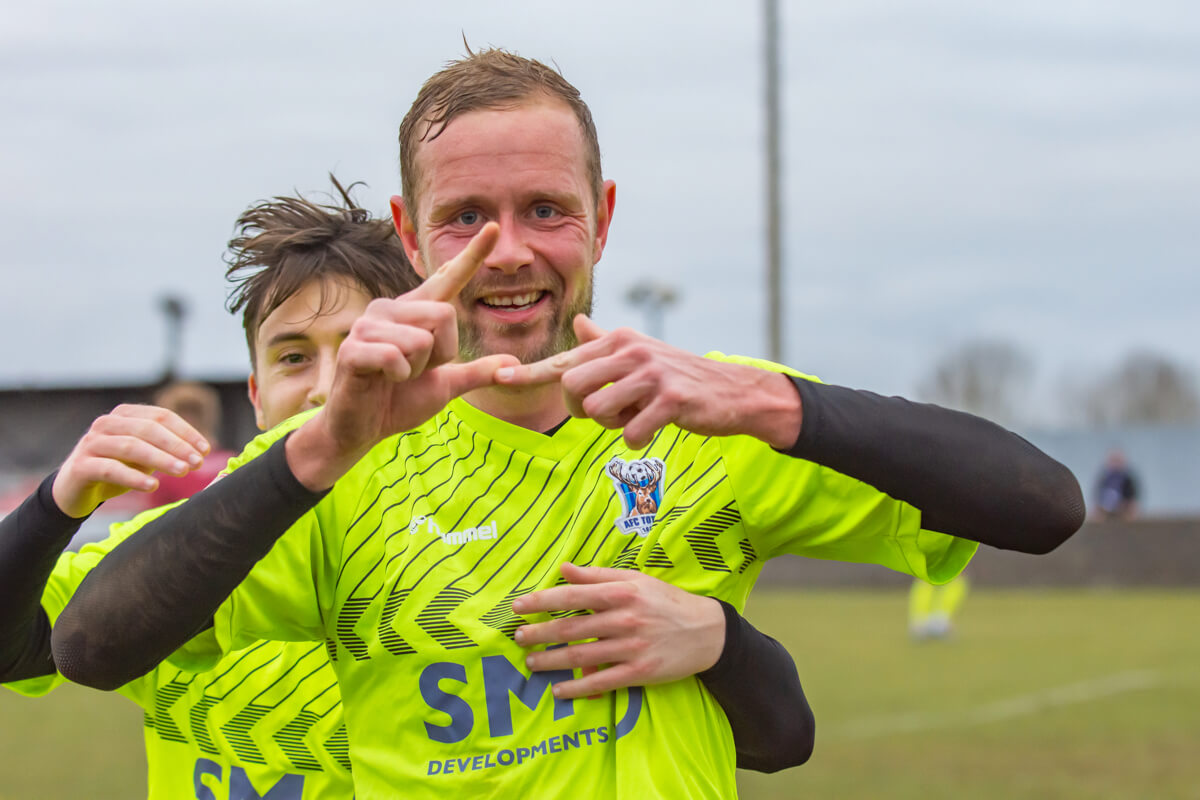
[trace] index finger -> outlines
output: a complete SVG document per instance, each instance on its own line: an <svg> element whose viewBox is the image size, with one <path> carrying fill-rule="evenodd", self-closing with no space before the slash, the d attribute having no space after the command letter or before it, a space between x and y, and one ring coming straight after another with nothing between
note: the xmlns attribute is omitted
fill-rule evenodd
<svg viewBox="0 0 1200 800"><path fill-rule="evenodd" d="M613 345L607 340L595 340L529 364L503 368L496 372L497 382L508 385L537 385L560 381L563 374L577 366L610 354Z"/></svg>
<svg viewBox="0 0 1200 800"><path fill-rule="evenodd" d="M447 302L458 295L476 273L498 240L499 226L494 222L489 222L473 237L459 254L445 263L419 286L409 293L409 297Z"/></svg>
<svg viewBox="0 0 1200 800"><path fill-rule="evenodd" d="M608 584L572 584L548 588L515 598L512 604L514 613L521 615L528 615L533 613L572 610L604 610L619 604L620 599L613 597Z"/></svg>
<svg viewBox="0 0 1200 800"><path fill-rule="evenodd" d="M121 404L108 415L115 425L120 426L118 420L122 418L138 420L151 427L142 429L136 434L143 438L154 435L154 426L162 428L186 442L203 454L208 453L211 448L210 444L202 434L182 416L168 408L136 404Z"/></svg>

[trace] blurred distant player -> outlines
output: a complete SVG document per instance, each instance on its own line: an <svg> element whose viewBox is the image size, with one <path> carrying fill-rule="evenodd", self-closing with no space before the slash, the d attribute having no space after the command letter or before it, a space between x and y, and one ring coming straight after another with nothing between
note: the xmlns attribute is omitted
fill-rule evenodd
<svg viewBox="0 0 1200 800"><path fill-rule="evenodd" d="M193 382L177 382L165 386L154 395L152 405L172 411L192 426L213 448L205 457L200 466L183 475L163 473L158 476L158 487L146 495L145 508L155 508L182 500L201 490L214 480L234 453L219 446L219 433L221 418L220 396L211 386Z"/></svg>
<svg viewBox="0 0 1200 800"><path fill-rule="evenodd" d="M1123 452L1119 449L1112 449L1108 454L1103 468L1097 481L1095 493L1095 515L1100 519L1131 519L1138 515L1139 486Z"/></svg>
<svg viewBox="0 0 1200 800"><path fill-rule="evenodd" d="M910 635L917 640L947 638L953 631L953 619L969 591L969 580L964 572L948 583L941 585L935 585L919 579L913 580L909 594L908 614Z"/></svg>

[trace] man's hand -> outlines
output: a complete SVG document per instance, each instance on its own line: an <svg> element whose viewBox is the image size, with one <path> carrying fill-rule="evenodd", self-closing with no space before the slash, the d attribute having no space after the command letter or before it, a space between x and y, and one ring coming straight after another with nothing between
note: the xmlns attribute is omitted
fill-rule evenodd
<svg viewBox="0 0 1200 800"><path fill-rule="evenodd" d="M105 501L131 490L149 492L157 488L158 480L151 475L156 471L178 477L201 465L211 446L192 426L172 411L152 406L138 405L120 405L111 412L96 419L61 466L52 486L52 494L56 504L68 517L79 518L86 517Z"/></svg>
<svg viewBox="0 0 1200 800"><path fill-rule="evenodd" d="M438 413L449 401L469 391L493 384L497 368L520 364L516 356L492 355L467 363L455 363L458 350L456 310L451 302L473 277L498 240L499 226L490 222L459 253L415 289L397 298L372 300L339 348L335 376L327 403L317 415L293 434L287 445L288 462L298 480L311 490L328 488L379 441L395 433L414 429Z"/></svg>
<svg viewBox="0 0 1200 800"><path fill-rule="evenodd" d="M673 681L705 670L715 665L724 648L725 614L716 599L692 594L650 576L631 570L578 566L565 562L560 569L570 585L554 587L525 595L513 600L513 612L521 615L562 610L591 610L592 614L526 625L516 630L516 642L523 646L576 642L568 646L529 653L526 663L534 671L582 668L583 677L554 684L555 697L576 698L636 685L648 685Z"/></svg>
<svg viewBox="0 0 1200 800"><path fill-rule="evenodd" d="M626 328L607 332L583 314L573 320L580 346L532 364L499 370L496 382L514 387L560 381L568 410L573 416L590 418L609 429L624 429L625 442L634 450L647 446L660 428L671 423L700 435L751 435L782 449L792 446L798 437L802 418L799 395L786 376L749 366L706 359Z"/></svg>

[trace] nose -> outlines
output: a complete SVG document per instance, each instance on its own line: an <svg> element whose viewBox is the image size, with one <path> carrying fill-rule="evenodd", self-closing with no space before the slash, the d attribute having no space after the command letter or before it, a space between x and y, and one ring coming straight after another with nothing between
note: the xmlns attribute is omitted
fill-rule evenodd
<svg viewBox="0 0 1200 800"><path fill-rule="evenodd" d="M319 354L315 372L316 379L310 388L306 398L306 408L312 408L322 406L327 400L330 393L334 377L336 364L336 350L323 350Z"/></svg>
<svg viewBox="0 0 1200 800"><path fill-rule="evenodd" d="M533 252L527 239L525 228L510 216L496 220L500 226L500 235L495 246L484 262L485 267L498 270L510 274L517 272L520 268L530 265L533 260Z"/></svg>

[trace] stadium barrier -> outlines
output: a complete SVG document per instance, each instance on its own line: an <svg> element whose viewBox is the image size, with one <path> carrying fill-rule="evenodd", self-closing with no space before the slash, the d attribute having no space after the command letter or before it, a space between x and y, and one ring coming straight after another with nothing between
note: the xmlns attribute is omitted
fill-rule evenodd
<svg viewBox="0 0 1200 800"><path fill-rule="evenodd" d="M1200 587L1200 518L1157 518L1124 522L1090 522L1054 552L1037 557L982 546L967 570L976 587ZM840 563L787 556L770 561L765 567L757 585L796 588L876 587L880 588L907 587L910 578L882 567Z"/></svg>

